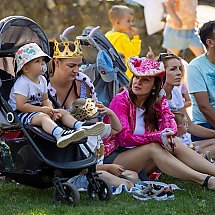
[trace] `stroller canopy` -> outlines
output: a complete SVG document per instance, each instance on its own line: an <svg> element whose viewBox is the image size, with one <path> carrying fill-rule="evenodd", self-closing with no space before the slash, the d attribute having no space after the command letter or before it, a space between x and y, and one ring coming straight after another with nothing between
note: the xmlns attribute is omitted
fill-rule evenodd
<svg viewBox="0 0 215 215"><path fill-rule="evenodd" d="M14 65L13 60L16 52L22 45L28 43L33 42L37 43L46 54L50 55L49 42L47 37L44 31L43 30L37 23L30 19L26 17L22 16L10 16L5 18L0 21L0 69L1 69L8 72L9 73L14 76L14 68L11 67L11 65L15 66Z"/></svg>

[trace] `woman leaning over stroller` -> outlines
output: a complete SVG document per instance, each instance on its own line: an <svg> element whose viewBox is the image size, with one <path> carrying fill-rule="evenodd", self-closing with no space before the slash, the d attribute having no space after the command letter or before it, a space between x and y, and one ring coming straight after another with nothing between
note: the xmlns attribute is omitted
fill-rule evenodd
<svg viewBox="0 0 215 215"><path fill-rule="evenodd" d="M169 175L186 180L191 180L211 189L215 190L215 177L215 166L194 151L188 148L174 138L176 131L176 124L174 120L174 116L171 112L164 96L163 91L160 91L162 79L164 75L164 67L162 62L155 62L149 59L133 57L129 59L129 64L133 75L128 89L118 94L111 102L110 107L116 114L121 122L123 129L120 133L106 141L105 146L106 154L105 163L114 163L122 165L125 168L139 172L143 170L147 173L151 172L157 167L163 172Z"/></svg>
<svg viewBox="0 0 215 215"><path fill-rule="evenodd" d="M78 98L82 98L91 97L96 101L97 99L94 87L91 81L88 76L79 71L79 66L82 62L82 57L78 42L77 41L73 42L75 43L64 40L62 40L59 44L55 39L54 44L54 52L53 57L50 64L50 82L48 85L48 89L51 95L57 100L61 107L69 110L72 106L73 101Z"/></svg>

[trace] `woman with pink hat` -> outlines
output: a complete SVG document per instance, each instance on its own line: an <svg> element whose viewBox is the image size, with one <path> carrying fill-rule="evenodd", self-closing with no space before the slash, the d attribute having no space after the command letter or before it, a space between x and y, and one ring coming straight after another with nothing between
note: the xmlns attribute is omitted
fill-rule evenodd
<svg viewBox="0 0 215 215"><path fill-rule="evenodd" d="M118 94L110 103L110 107L117 115L123 127L122 131L118 134L107 139L105 143L105 159L104 163L115 163L121 165L126 169L132 170L138 172L144 171L149 174L158 168L163 172L167 174L181 179L193 181L215 191L215 166L194 151L189 149L176 139L174 137L177 131L177 126L172 113L166 101L165 92L161 89L162 81L165 72L163 62L156 62L151 59L134 57L131 57L128 62L129 67L133 74L133 76L127 89Z"/></svg>

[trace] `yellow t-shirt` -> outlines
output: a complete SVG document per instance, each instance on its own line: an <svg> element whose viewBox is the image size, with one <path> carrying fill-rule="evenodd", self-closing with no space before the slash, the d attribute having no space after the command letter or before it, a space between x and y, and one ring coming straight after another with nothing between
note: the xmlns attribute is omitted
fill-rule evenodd
<svg viewBox="0 0 215 215"><path fill-rule="evenodd" d="M181 30L191 30L195 28L196 24L196 15L197 11L196 11L198 3L198 1L196 0L175 0L174 9L175 12L182 22L182 26L183 27L179 28L174 24L174 20L169 15L167 18L167 23L171 28ZM168 4L168 3L173 0L165 0L165 3Z"/></svg>
<svg viewBox="0 0 215 215"><path fill-rule="evenodd" d="M140 54L141 48L141 40L139 39L139 35L134 35L132 41L127 34L119 32L112 32L110 31L105 34L105 35L109 40L117 51L117 52L122 53L125 57L126 66L127 66L128 58L132 56L137 56ZM132 77L132 74L129 69L127 69L126 74L129 79Z"/></svg>

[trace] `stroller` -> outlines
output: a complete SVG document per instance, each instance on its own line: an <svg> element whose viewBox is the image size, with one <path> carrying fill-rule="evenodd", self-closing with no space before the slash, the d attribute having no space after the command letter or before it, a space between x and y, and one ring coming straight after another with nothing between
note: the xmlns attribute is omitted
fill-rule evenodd
<svg viewBox="0 0 215 215"><path fill-rule="evenodd" d="M86 143L87 137L78 142L71 144L65 148L59 149L56 145L56 140L50 135L44 132L42 128L30 125L23 125L18 118L16 114L7 103L9 96L10 90L14 83L15 79L14 57L17 50L24 44L31 42L35 42L41 47L43 51L49 55L49 42L46 35L39 25L29 18L22 16L10 16L0 21L0 176L6 176L21 184L42 189L48 188L54 186L54 200L57 202L63 202L75 205L80 201L80 195L78 189L73 184L68 183L68 179L80 173L81 170L88 169L87 178L89 183L87 191L91 198L97 197L101 200L109 200L112 196L112 187L104 180L98 177L98 173L96 173L96 167L97 159ZM78 144L83 144L90 154L85 157Z"/></svg>
<svg viewBox="0 0 215 215"><path fill-rule="evenodd" d="M104 105L108 106L113 97L116 95L120 87L127 86L129 82L129 80L125 74L126 68L119 54L110 42L99 29L100 27L96 27L88 26L82 32L81 36L75 38L80 41L81 47L85 62L82 66L82 72L89 76L95 86L95 90L97 94L99 101L103 102Z"/></svg>

